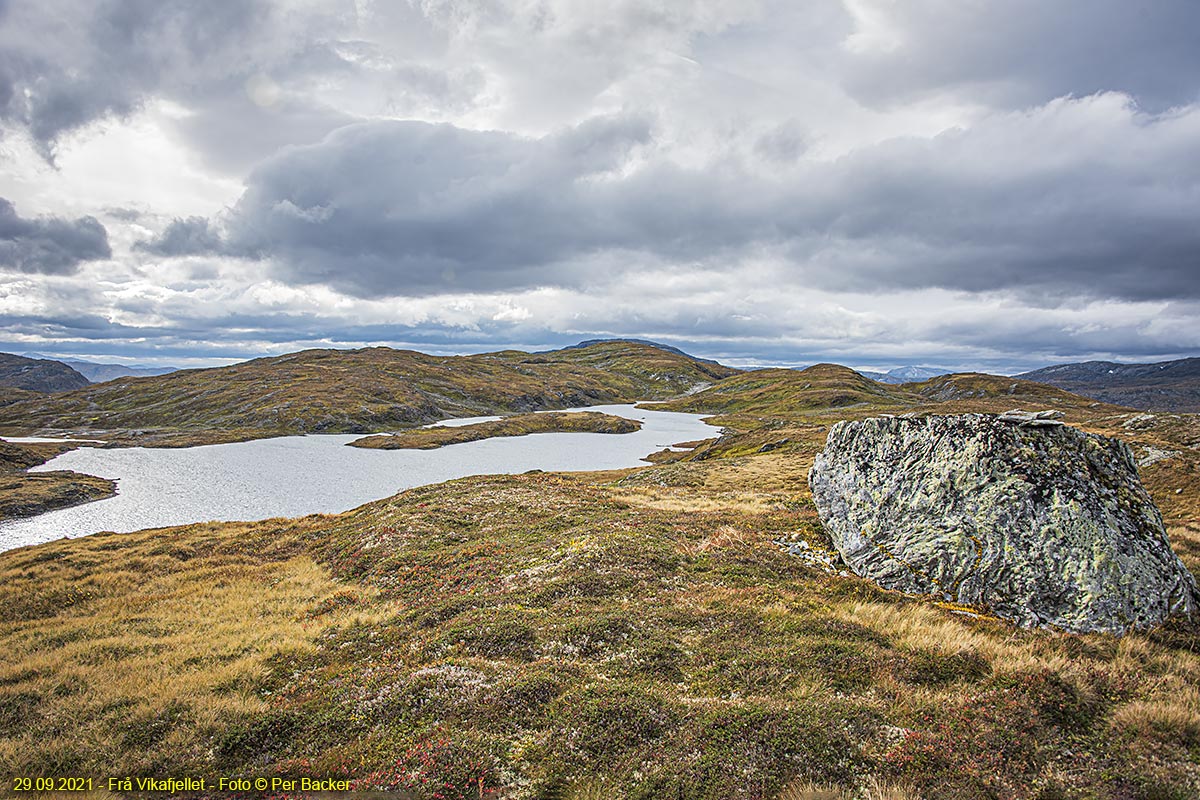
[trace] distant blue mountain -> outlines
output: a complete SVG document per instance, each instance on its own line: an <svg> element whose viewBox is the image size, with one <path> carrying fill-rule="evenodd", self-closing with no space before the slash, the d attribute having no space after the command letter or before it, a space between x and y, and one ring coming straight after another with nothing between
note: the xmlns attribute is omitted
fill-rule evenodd
<svg viewBox="0 0 1200 800"><path fill-rule="evenodd" d="M857 371L863 376L881 383L896 384L919 382L950 373L952 371L916 366L902 366L884 373L865 371Z"/></svg>
<svg viewBox="0 0 1200 800"><path fill-rule="evenodd" d="M126 365L74 359L66 359L38 353L23 353L24 357L28 358L52 360L68 365L83 376L91 383L99 383L122 377L141 377L161 375L176 371L177 367L156 367L145 365Z"/></svg>
<svg viewBox="0 0 1200 800"><path fill-rule="evenodd" d="M1200 412L1200 358L1193 357L1170 361L1149 363L1124 363L1096 361L1056 365L1020 374L1014 377L1043 383L1101 401L1134 408L1157 411Z"/></svg>

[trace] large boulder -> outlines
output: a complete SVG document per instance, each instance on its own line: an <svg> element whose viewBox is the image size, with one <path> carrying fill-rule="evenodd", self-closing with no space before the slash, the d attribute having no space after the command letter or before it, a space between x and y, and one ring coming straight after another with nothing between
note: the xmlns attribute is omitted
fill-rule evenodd
<svg viewBox="0 0 1200 800"><path fill-rule="evenodd" d="M981 607L1026 627L1049 626L1073 632L1119 632L1156 625L1172 614L1195 614L1200 603L1196 582L1171 548L1156 506L1140 483L1132 453L1124 442L1061 425L1050 415L1010 415L933 416L921 418L876 418L835 424L809 475L814 501L839 553L852 571L887 588L934 595L957 603Z"/></svg>

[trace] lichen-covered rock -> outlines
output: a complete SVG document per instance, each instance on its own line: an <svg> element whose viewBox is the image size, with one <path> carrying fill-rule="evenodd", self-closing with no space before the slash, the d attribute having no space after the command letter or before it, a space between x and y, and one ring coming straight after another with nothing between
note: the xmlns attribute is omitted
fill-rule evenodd
<svg viewBox="0 0 1200 800"><path fill-rule="evenodd" d="M835 424L809 475L814 501L839 553L852 571L890 589L937 595L953 602L981 607L1026 627L1048 625L1074 632L1102 631L1118 633L1156 625L1172 614L1195 614L1200 605L1197 583L1170 547L1158 510L1138 479L1133 453L1125 443L1062 425L1028 425L989 414L916 418L877 418Z"/></svg>

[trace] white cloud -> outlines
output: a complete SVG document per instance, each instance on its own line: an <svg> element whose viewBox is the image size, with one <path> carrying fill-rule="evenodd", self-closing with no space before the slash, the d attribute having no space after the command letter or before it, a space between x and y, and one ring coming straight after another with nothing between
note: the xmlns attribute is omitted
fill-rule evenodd
<svg viewBox="0 0 1200 800"><path fill-rule="evenodd" d="M1146 7L1114 0L985 4L927 0L817 0L813 2L524 0L377 2L238 0L216 9L182 0L8 1L0 41L0 196L12 200L23 219L96 220L106 231L113 259L78 262L76 277L0 273L0 309L8 341L127 352L177 361L281 351L311 342L346 344L387 341L445 348L554 343L600 334L662 338L735 359L1030 366L1066 357L1175 355L1197 351L1195 199L1200 192L1200 61L1195 4L1169 0Z"/></svg>

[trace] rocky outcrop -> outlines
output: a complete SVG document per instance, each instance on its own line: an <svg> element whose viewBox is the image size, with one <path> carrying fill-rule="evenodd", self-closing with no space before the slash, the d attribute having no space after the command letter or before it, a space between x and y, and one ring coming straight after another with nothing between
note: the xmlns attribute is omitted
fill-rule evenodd
<svg viewBox="0 0 1200 800"><path fill-rule="evenodd" d="M1125 443L1056 423L1053 414L1010 413L1003 415L934 416L922 418L876 418L835 424L809 475L814 501L839 553L851 570L888 588L937 595L949 601L982 607L1026 627L1051 626L1073 632L1103 631L1116 633L1156 625L1172 614L1195 614L1200 605L1197 583L1170 547L1160 514L1138 478L1133 454Z"/></svg>

